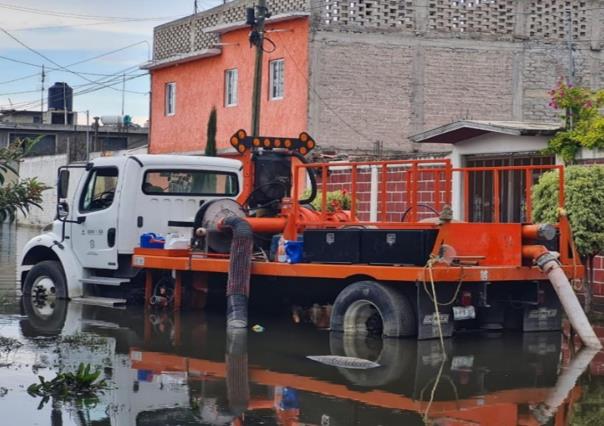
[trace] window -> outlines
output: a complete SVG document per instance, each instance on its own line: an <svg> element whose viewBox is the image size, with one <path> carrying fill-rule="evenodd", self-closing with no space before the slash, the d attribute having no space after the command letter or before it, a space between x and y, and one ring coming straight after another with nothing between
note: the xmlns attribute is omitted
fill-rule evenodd
<svg viewBox="0 0 604 426"><path fill-rule="evenodd" d="M38 141L29 150L26 154L27 157L49 155L55 155L56 151L57 139L56 135L48 135L29 133L9 133L9 144L16 143L14 142L27 140L34 141Z"/></svg>
<svg viewBox="0 0 604 426"><path fill-rule="evenodd" d="M499 172L499 187L500 221L506 223L518 223L527 222L526 213L526 179L524 170L505 170ZM494 222L494 183L493 172L489 171L469 171L468 189L470 198L469 217L471 222ZM550 155L542 155L538 153L520 153L493 156L487 155L470 155L466 157L465 162L466 167L497 167L555 165L555 157ZM532 172L532 184L536 183L541 175L545 170L535 169Z"/></svg>
<svg viewBox="0 0 604 426"><path fill-rule="evenodd" d="M238 69L231 69L225 71L225 106L233 106L237 105L237 98L238 94L237 90L238 80Z"/></svg>
<svg viewBox="0 0 604 426"><path fill-rule="evenodd" d="M105 209L111 206L114 198L118 180L118 169L113 167L108 168L102 168L92 169L89 173L84 192L80 201L80 212L90 212Z"/></svg>
<svg viewBox="0 0 604 426"><path fill-rule="evenodd" d="M154 195L183 195L200 196L205 195L234 196L238 194L238 182L237 175L233 173L195 170L154 170L145 173L142 189L145 194Z"/></svg>
<svg viewBox="0 0 604 426"><path fill-rule="evenodd" d="M165 88L165 115L170 116L175 114L176 90L176 82L169 82L171 83L166 83Z"/></svg>
<svg viewBox="0 0 604 426"><path fill-rule="evenodd" d="M269 66L270 72L270 78L269 87L270 91L269 98L272 99L282 99L284 96L284 59L279 59L270 62Z"/></svg>

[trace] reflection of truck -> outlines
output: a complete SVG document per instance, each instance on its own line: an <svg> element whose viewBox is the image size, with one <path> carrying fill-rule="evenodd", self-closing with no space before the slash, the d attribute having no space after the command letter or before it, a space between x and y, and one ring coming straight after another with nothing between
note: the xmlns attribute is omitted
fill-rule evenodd
<svg viewBox="0 0 604 426"><path fill-rule="evenodd" d="M61 302L53 315L45 320L31 314L21 320L23 334L33 338L55 334L64 336L56 354L65 361L58 363L58 370L72 370L82 361L105 367L104 372L115 383L94 410L86 413L86 418L113 425L236 424L243 417L246 424L264 423L285 425L308 424L351 425L378 424L424 424L422 417L439 424L467 424L528 425L539 424L530 411L558 390L560 366L569 360L561 360L561 333L515 333L488 339L467 336L448 342L446 360L437 342L402 339L349 338L337 333L326 334L310 327L289 325L279 320L267 322L265 333L228 335L224 330L221 317L201 316L196 312L143 312L139 309L119 310ZM381 367L365 370L329 367L306 359L309 354L328 354L363 357L377 362ZM550 407L555 419L552 424L563 425L581 390L577 385L562 407ZM106 351L80 343L76 355L67 343L74 334L82 341L106 341Z"/></svg>
<svg viewBox="0 0 604 426"><path fill-rule="evenodd" d="M306 132L295 138L250 137L241 129L229 141L240 156L233 160L200 157L145 156L99 159L88 165L72 197L59 203L59 217L50 233L35 238L26 246L22 262L23 293L36 297L48 294L73 298L93 290L106 296L119 293L106 290L134 289L131 279L139 268L146 270L145 301L156 300L158 287L176 307L208 291L208 274L227 274L234 258L251 276L298 280L294 291L283 295L283 300L291 302L292 294L308 295L312 284L320 282L318 296L321 303L333 304L330 327L335 330L398 336L418 335L420 339L452 334L456 328L518 328L535 331L560 329L562 310L553 288L535 262L543 269L562 271L557 278L580 276L566 218L562 216L558 225L538 225L506 221L500 205L510 182L523 182L524 217L531 217L530 189L541 171L555 169L564 174L561 166L454 168L447 159L307 164L304 157L316 144ZM492 223L474 223L454 220L449 207L452 203L453 188L463 188L464 215L469 218L471 182L491 182ZM167 233L170 229L190 232L192 248L184 250L136 249L140 235L146 232ZM240 282L227 287L230 312L244 312L241 303L247 304L248 280L240 277ZM243 224L255 250L233 253L231 243L239 238L233 228ZM279 304L274 290L258 300ZM346 195L333 201L327 193L336 188ZM362 197L363 187L371 193L369 202ZM563 178L560 182L560 206L563 201ZM67 194L60 179L60 197ZM559 261L549 250L559 251ZM370 204L369 215L362 209ZM115 301L97 298L100 303Z"/></svg>

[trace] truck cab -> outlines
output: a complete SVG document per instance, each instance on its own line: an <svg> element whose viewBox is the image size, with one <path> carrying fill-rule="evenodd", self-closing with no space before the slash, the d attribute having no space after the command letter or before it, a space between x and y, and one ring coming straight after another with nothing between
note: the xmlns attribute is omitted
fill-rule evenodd
<svg viewBox="0 0 604 426"><path fill-rule="evenodd" d="M220 198L237 198L242 190L242 163L238 160L212 157L165 155L138 155L117 157L101 157L81 166L68 166L60 169L57 190L57 216L49 231L35 237L26 244L20 262L21 289L24 294L57 297L74 298L83 296L87 285L119 286L128 284L137 272L130 267L133 248L139 245L141 235L147 233L165 234L191 232L181 224L190 222L202 204L210 200Z"/></svg>

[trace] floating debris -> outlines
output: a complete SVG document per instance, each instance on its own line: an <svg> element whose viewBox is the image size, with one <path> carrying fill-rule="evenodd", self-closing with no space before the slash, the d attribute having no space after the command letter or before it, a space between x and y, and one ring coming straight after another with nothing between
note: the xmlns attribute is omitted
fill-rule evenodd
<svg viewBox="0 0 604 426"><path fill-rule="evenodd" d="M343 368L354 369L369 369L373 368L380 367L380 364L369 360L353 357L340 356L332 355L324 355L322 356L307 356L308 359L325 364L331 366Z"/></svg>

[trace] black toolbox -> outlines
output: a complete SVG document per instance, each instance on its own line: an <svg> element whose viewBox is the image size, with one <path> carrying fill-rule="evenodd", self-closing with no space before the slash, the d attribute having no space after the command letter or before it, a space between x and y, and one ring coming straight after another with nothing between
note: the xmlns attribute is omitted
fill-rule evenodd
<svg viewBox="0 0 604 426"><path fill-rule="evenodd" d="M436 240L438 230L434 229L425 229L415 230L411 229L401 230L367 229L361 230L361 252L360 263L377 264L388 264L424 266L427 262Z"/></svg>
<svg viewBox="0 0 604 426"><path fill-rule="evenodd" d="M306 229L303 234L304 262L330 263L359 263L361 250L360 245L360 229Z"/></svg>

